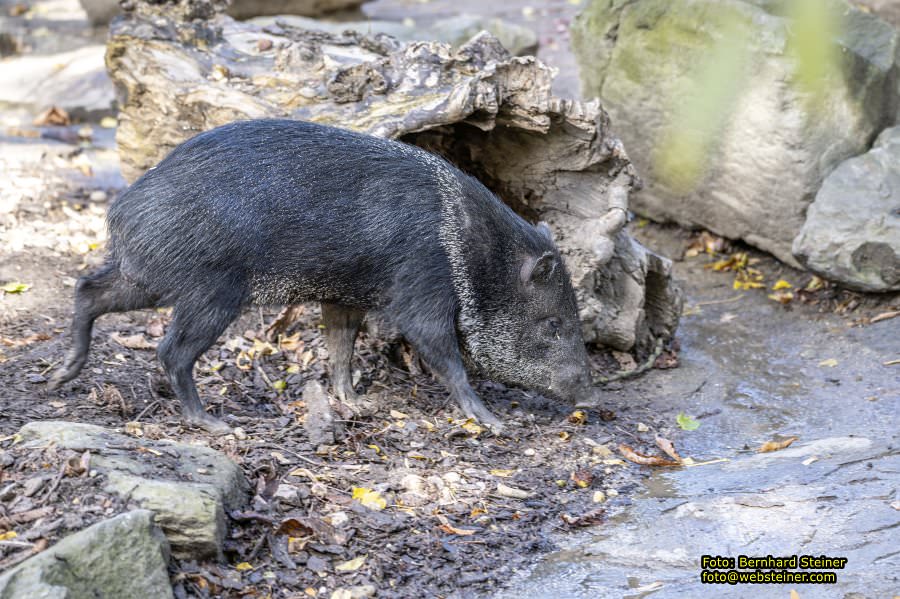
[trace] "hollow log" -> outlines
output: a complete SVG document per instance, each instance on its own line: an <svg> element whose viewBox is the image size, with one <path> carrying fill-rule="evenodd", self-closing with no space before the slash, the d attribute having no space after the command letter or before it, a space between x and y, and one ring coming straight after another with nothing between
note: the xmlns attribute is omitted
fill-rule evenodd
<svg viewBox="0 0 900 599"><path fill-rule="evenodd" d="M681 310L682 295L672 278L671 262L643 247L626 233L629 193L640 184L621 142L612 133L608 116L597 101L584 103L556 98L551 93L552 69L532 57L513 57L485 31L454 51L448 44L425 41L404 44L386 35L334 34L292 27L284 22L262 27L236 21L223 13L224 3L205 0L155 1L126 2L127 11L111 25L106 61L121 106L117 139L125 178L132 181L159 161L176 145L200 132L235 120L265 117L291 118L330 124L412 143L440 154L478 178L526 219L548 221L567 262L578 294L587 341L623 350L648 351L655 339L673 336Z"/></svg>

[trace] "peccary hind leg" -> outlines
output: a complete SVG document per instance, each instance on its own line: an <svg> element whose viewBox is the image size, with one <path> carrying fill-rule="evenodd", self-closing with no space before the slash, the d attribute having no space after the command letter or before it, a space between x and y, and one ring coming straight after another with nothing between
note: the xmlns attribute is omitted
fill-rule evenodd
<svg viewBox="0 0 900 599"><path fill-rule="evenodd" d="M117 267L112 264L107 264L94 273L79 278L75 288L75 306L73 320L71 327L72 347L68 354L62 367L55 372L48 384L49 389L55 389L77 376L86 362L91 340L91 334L94 321L101 315L112 312L122 312L155 306L154 298L123 279Z"/></svg>
<svg viewBox="0 0 900 599"><path fill-rule="evenodd" d="M364 415L373 410L373 406L368 402L359 399L352 385L351 362L355 341L360 326L365 315L364 311L343 305L323 302L321 305L323 322L325 326L331 366L331 382L333 391L338 400L360 415Z"/></svg>
<svg viewBox="0 0 900 599"><path fill-rule="evenodd" d="M230 427L205 411L197 391L192 372L195 362L216 340L239 314L241 303L230 288L210 295L203 301L190 297L175 303L174 318L158 348L158 355L175 394L181 404L183 421L187 424L202 428L214 434L226 434L231 431Z"/></svg>

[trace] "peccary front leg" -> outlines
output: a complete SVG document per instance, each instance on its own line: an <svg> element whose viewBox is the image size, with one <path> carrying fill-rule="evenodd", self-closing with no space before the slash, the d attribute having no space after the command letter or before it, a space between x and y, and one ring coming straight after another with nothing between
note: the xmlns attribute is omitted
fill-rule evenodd
<svg viewBox="0 0 900 599"><path fill-rule="evenodd" d="M504 427L498 418L488 410L471 386L458 348L459 344L455 333L452 328L445 331L423 331L415 332L405 331L404 335L416 349L427 364L449 390L452 397L467 417L472 418L487 426L496 434L501 434Z"/></svg>
<svg viewBox="0 0 900 599"><path fill-rule="evenodd" d="M322 302L321 306L323 323L325 325L327 345L330 354L331 376L332 389L337 399L359 414L364 414L372 411L373 406L368 402L361 401L354 390L352 382L351 363L355 341L361 324L365 315L365 311L339 304Z"/></svg>
<svg viewBox="0 0 900 599"><path fill-rule="evenodd" d="M213 434L226 434L232 431L229 426L205 411L193 378L193 368L196 361L217 339L239 314L241 302L232 289L223 289L204 301L194 297L177 301L174 312L175 316L158 348L158 355L175 394L181 403L183 420L186 424L204 429Z"/></svg>

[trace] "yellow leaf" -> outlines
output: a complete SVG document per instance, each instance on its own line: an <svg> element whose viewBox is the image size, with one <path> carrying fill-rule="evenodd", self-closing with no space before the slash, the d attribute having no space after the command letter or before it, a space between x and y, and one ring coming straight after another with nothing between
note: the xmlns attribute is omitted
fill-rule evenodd
<svg viewBox="0 0 900 599"><path fill-rule="evenodd" d="M779 291L773 294L768 294L767 298L782 304L786 304L790 303L793 299L793 293L789 291Z"/></svg>
<svg viewBox="0 0 900 599"><path fill-rule="evenodd" d="M261 341L258 339L253 339L253 346L247 353L252 358L259 356L271 355L277 353L278 350L270 343Z"/></svg>
<svg viewBox="0 0 900 599"><path fill-rule="evenodd" d="M391 409L390 412L391 417L395 418L396 419L404 419L408 418L408 415L402 412L395 410Z"/></svg>
<svg viewBox="0 0 900 599"><path fill-rule="evenodd" d="M783 279L780 279L773 285L772 290L790 289L793 286L789 282Z"/></svg>
<svg viewBox="0 0 900 599"><path fill-rule="evenodd" d="M379 492L366 488L354 487L352 490L352 499L357 501L365 507L378 511L382 510L387 506L386 501Z"/></svg>
<svg viewBox="0 0 900 599"><path fill-rule="evenodd" d="M364 555L335 565L335 570L339 572L353 572L361 568L365 562L366 556Z"/></svg>
<svg viewBox="0 0 900 599"><path fill-rule="evenodd" d="M483 432L484 428L475 422L473 419L469 418L461 425L461 428L475 435L477 435Z"/></svg>
<svg viewBox="0 0 900 599"><path fill-rule="evenodd" d="M435 429L435 425L432 423L426 420L420 420L421 424L429 431L433 431Z"/></svg>
<svg viewBox="0 0 900 599"><path fill-rule="evenodd" d="M760 289L766 287L763 283L755 281L734 279L736 280L733 283L733 289L738 290Z"/></svg>
<svg viewBox="0 0 900 599"><path fill-rule="evenodd" d="M817 276L813 276L805 288L808 291L816 291L825 287L826 283L824 280Z"/></svg>
<svg viewBox="0 0 900 599"><path fill-rule="evenodd" d="M9 294L18 294L23 292L29 289L32 286L30 285L18 282L9 282L4 285L0 288L4 293Z"/></svg>
<svg viewBox="0 0 900 599"><path fill-rule="evenodd" d="M573 424L582 425L586 423L587 417L586 413L581 410L577 410L568 416L568 421Z"/></svg>
<svg viewBox="0 0 900 599"><path fill-rule="evenodd" d="M111 116L107 116L102 118L100 122L100 126L104 128L115 128L117 125L117 119Z"/></svg>
<svg viewBox="0 0 900 599"><path fill-rule="evenodd" d="M300 372L300 366L296 364L292 364L285 370L289 374L296 374Z"/></svg>
<svg viewBox="0 0 900 599"><path fill-rule="evenodd" d="M237 368L241 370L248 371L252 368L252 357L245 350L241 350L235 359L235 364Z"/></svg>
<svg viewBox="0 0 900 599"><path fill-rule="evenodd" d="M298 332L290 336L283 336L279 335L278 341L278 345L280 349L288 351L294 351L303 345L303 341L300 338L300 332Z"/></svg>
<svg viewBox="0 0 900 599"><path fill-rule="evenodd" d="M515 470L509 470L495 469L490 471L490 475L501 477L508 477L512 476L515 472Z"/></svg>
<svg viewBox="0 0 900 599"><path fill-rule="evenodd" d="M235 566L236 570L241 571L251 570L254 568L253 567L250 563L246 562L241 562Z"/></svg>
<svg viewBox="0 0 900 599"><path fill-rule="evenodd" d="M275 380L272 385L275 390L279 392L280 392L284 391L287 387L287 385L286 381L282 380Z"/></svg>
<svg viewBox="0 0 900 599"><path fill-rule="evenodd" d="M4 541L13 539L17 537L18 536L16 532L11 530L4 533L0 533L0 541Z"/></svg>
<svg viewBox="0 0 900 599"><path fill-rule="evenodd" d="M835 358L830 358L828 359L823 360L817 364L821 367L827 367L832 368L837 366L839 362Z"/></svg>
<svg viewBox="0 0 900 599"><path fill-rule="evenodd" d="M570 439L571 435L570 433L566 431L561 431L563 432L558 433L558 437L563 441L567 441Z"/></svg>

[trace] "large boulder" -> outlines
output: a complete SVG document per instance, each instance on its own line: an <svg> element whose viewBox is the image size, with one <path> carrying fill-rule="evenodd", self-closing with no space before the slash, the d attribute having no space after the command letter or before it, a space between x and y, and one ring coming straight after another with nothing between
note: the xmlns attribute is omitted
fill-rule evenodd
<svg viewBox="0 0 900 599"><path fill-rule="evenodd" d="M832 42L841 54L840 69L827 83L828 93L818 104L796 85L797 64L787 50L792 23L784 16L785 2L774 0L592 0L573 24L573 44L580 64L584 95L602 100L647 186L632 197L631 208L653 219L706 228L733 239L741 239L796 266L790 247L803 225L807 209L825 177L839 162L865 151L878 132L893 122L897 112L897 73L898 33L892 26L839 0L843 23L841 36ZM716 140L698 187L688 192L655 177L653 159L671 117L681 103L697 101L686 93L697 74L697 67L710 59L724 36L734 35L734 22L748 34L750 53L730 121Z"/></svg>
<svg viewBox="0 0 900 599"><path fill-rule="evenodd" d="M19 434L26 446L33 445L39 447L52 443L59 448L91 452L91 468L106 477L105 490L126 497L146 509L151 510L167 537L175 556L192 559L221 556L227 525L226 512L244 506L249 486L238 466L223 454L209 448L163 440L137 439L93 425L61 421L42 421L27 424L20 429Z"/></svg>
<svg viewBox="0 0 900 599"><path fill-rule="evenodd" d="M237 22L220 12L204 20L194 18L199 8L218 5L207 0L183 0L163 5L138 1L134 10L112 23L106 59L121 108L117 138L124 176L131 181L156 164L179 143L200 132L235 120L264 117L292 118L331 124L412 143L439 153L477 177L526 218L550 222L571 270L582 306L587 339L623 350L651 348L655 339L673 335L680 314L681 294L671 277L671 263L644 248L625 234L629 194L638 183L621 142L612 133L608 116L597 102L584 103L558 99L551 94L552 70L532 57L513 57L494 37L483 31L458 48L438 42L402 42L382 34L369 36L350 31L338 34L293 27L284 22L264 27Z"/></svg>
<svg viewBox="0 0 900 599"><path fill-rule="evenodd" d="M136 510L110 518L65 538L55 545L0 575L0 596L4 599L58 599L141 598L167 599L174 596L168 574L169 547L165 537L154 521L152 511Z"/></svg>
<svg viewBox="0 0 900 599"><path fill-rule="evenodd" d="M57 53L27 55L0 61L0 106L5 105L24 107L37 112L53 105L64 109L75 118L94 119L113 113L115 97L112 86L103 65L104 45L92 44L72 50Z"/></svg>
<svg viewBox="0 0 900 599"><path fill-rule="evenodd" d="M801 263L822 276L863 291L879 291L900 290L900 126L884 130L870 152L841 163L826 179L809 209L805 223L793 246L793 252Z"/></svg>
<svg viewBox="0 0 900 599"><path fill-rule="evenodd" d="M229 14L238 19L245 19L259 16L274 15L297 15L314 17L334 12L354 9L363 4L366 0L232 0L228 9ZM95 25L104 25L110 22L120 11L120 0L80 0L82 7L85 11L90 22Z"/></svg>

